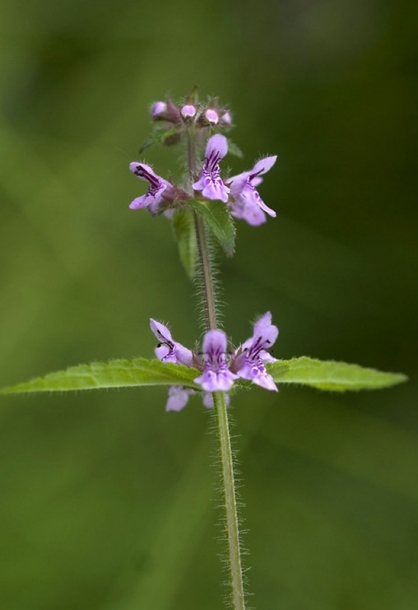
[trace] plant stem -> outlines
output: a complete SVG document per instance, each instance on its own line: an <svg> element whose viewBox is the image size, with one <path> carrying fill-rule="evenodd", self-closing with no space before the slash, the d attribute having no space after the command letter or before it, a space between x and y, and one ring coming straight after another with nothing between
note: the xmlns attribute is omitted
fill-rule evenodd
<svg viewBox="0 0 418 610"><path fill-rule="evenodd" d="M210 253L206 230L203 218L194 211L193 213L194 219L197 243L198 247L201 278L203 286L207 330L213 330L217 328L216 302ZM196 141L194 129L190 127L188 133L187 145L188 159L189 185L190 191L197 176Z"/></svg>
<svg viewBox="0 0 418 610"><path fill-rule="evenodd" d="M194 212L194 218L198 248L201 277L204 293L204 299L206 322L207 330L213 330L217 328L216 300L211 261L205 226L203 218L196 212Z"/></svg>
<svg viewBox="0 0 418 610"><path fill-rule="evenodd" d="M234 471L228 417L225 400L225 394L221 392L214 392L214 405L215 409L220 456L226 519L226 530L228 542L229 560L231 583L231 595L234 610L245 610L245 602L243 576L241 557L240 541L235 484Z"/></svg>
<svg viewBox="0 0 418 610"><path fill-rule="evenodd" d="M214 392L213 394L220 459L223 496L225 511L225 522L228 545L228 560L231 583L231 597L233 610L245 610L245 604L238 519L233 460L225 395L221 392ZM204 292L207 331L217 329L216 298L209 247L204 219L194 211L194 216L200 263L201 276ZM195 135L190 128L188 136L188 161L190 189L196 178L196 150Z"/></svg>

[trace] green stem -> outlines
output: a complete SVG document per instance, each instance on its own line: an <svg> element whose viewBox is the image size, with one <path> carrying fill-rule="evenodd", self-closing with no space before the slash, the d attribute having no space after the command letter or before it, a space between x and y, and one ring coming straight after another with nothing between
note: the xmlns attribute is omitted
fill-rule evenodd
<svg viewBox="0 0 418 610"><path fill-rule="evenodd" d="M234 610L245 610L245 604L243 580L237 507L233 461L225 394L221 392L213 392L215 417L219 447L226 531L228 543L228 560L231 582L231 597ZM200 263L201 275L204 292L207 330L217 329L216 298L210 254L204 219L194 211L194 216ZM188 136L188 159L190 190L196 178L196 148L194 132L190 130Z"/></svg>
<svg viewBox="0 0 418 610"><path fill-rule="evenodd" d="M214 392L214 400L221 465L226 521L226 530L228 542L229 559L231 583L231 594L234 610L245 610L245 602L239 531L236 494L232 452L228 418L225 400L225 394L221 392Z"/></svg>
<svg viewBox="0 0 418 610"><path fill-rule="evenodd" d="M201 277L204 294L205 313L207 330L213 330L217 328L216 299L211 261L208 242L206 233L206 229L203 218L196 212L194 212L194 218L196 231Z"/></svg>

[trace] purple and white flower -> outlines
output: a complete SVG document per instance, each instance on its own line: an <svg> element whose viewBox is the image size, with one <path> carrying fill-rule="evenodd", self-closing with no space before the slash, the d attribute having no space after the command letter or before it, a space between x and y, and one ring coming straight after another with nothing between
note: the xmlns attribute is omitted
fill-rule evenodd
<svg viewBox="0 0 418 610"><path fill-rule="evenodd" d="M168 399L166 405L166 411L179 411L183 409L186 405L189 399L189 396L195 394L195 390L181 386L175 385L169 387Z"/></svg>
<svg viewBox="0 0 418 610"><path fill-rule="evenodd" d="M230 113L227 109L221 116L221 122L226 125L229 126L231 126L232 122L232 118Z"/></svg>
<svg viewBox="0 0 418 610"><path fill-rule="evenodd" d="M193 184L193 188L198 191L201 191L203 196L211 200L220 200L226 203L228 201L230 189L225 185L220 176L219 162L226 156L228 149L228 145L226 137L220 134L216 134L209 139L207 144L203 166L198 180Z"/></svg>
<svg viewBox="0 0 418 610"><path fill-rule="evenodd" d="M204 113L204 115L208 122L212 124L212 125L216 125L219 121L219 116L216 110L212 109L213 108L208 108Z"/></svg>
<svg viewBox="0 0 418 610"><path fill-rule="evenodd" d="M229 370L226 359L227 345L227 339L225 333L220 330L210 330L205 335L203 343L203 353L204 367L202 375L194 380L197 383L207 392L221 391L226 392L230 390L237 376Z"/></svg>
<svg viewBox="0 0 418 610"><path fill-rule="evenodd" d="M183 105L180 111L181 114L184 119L190 119L194 117L196 115L197 109L193 104L187 104Z"/></svg>
<svg viewBox="0 0 418 610"><path fill-rule="evenodd" d="M168 362L185 365L189 367L193 366L193 355L192 351L172 339L171 333L167 327L159 322L151 318L150 321L150 326L159 343L155 351L156 357L163 362Z"/></svg>
<svg viewBox="0 0 418 610"><path fill-rule="evenodd" d="M277 156L270 156L262 159L255 164L252 170L240 174L230 178L226 181L230 186L230 193L234 200L230 205L231 212L234 217L243 219L253 226L258 226L266 221L266 213L272 217L276 217L276 212L267 206L262 200L256 188L262 181L261 175L266 173L276 162Z"/></svg>
<svg viewBox="0 0 418 610"><path fill-rule="evenodd" d="M267 350L271 348L278 336L279 332L277 327L271 323L272 317L270 312L266 312L254 325L254 329L253 336L238 348L235 353L232 368L240 378L247 379L260 386L268 390L279 391L271 375L266 372L265 364L277 361Z"/></svg>
<svg viewBox="0 0 418 610"><path fill-rule="evenodd" d="M161 117L161 115L165 115L167 111L167 103L162 101L156 101L152 106L151 111L151 115L154 120L155 120Z"/></svg>
<svg viewBox="0 0 418 610"><path fill-rule="evenodd" d="M132 209L148 208L151 214L156 215L159 211L161 205L168 201L172 201L174 197L174 190L172 184L163 178L157 175L149 165L142 163L132 162L129 167L130 171L139 178L148 182L149 186L146 194L133 200L129 207Z"/></svg>

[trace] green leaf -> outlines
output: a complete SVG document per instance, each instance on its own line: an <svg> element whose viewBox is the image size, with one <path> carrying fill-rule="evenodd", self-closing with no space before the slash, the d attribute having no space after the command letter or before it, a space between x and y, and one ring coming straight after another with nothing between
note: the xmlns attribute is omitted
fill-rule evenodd
<svg viewBox="0 0 418 610"><path fill-rule="evenodd" d="M218 201L205 202L197 200L187 201L198 213L202 215L212 233L218 241L228 256L232 256L235 248L235 236L236 232L234 223L231 215L225 203Z"/></svg>
<svg viewBox="0 0 418 610"><path fill-rule="evenodd" d="M169 139L175 137L178 131L178 127L173 127L168 129L165 127L162 128L160 125L156 125L153 132L151 134L142 144L139 150L139 154L142 154L142 152L154 144L159 143L163 144L168 143Z"/></svg>
<svg viewBox="0 0 418 610"><path fill-rule="evenodd" d="M198 249L193 214L192 210L188 209L180 209L175 212L173 219L173 228L179 251L181 261L190 279L193 279L195 274L197 265Z"/></svg>
<svg viewBox="0 0 418 610"><path fill-rule="evenodd" d="M230 154L239 158L243 158L244 154L240 148L233 142L228 138L228 154Z"/></svg>
<svg viewBox="0 0 418 610"><path fill-rule="evenodd" d="M364 368L358 365L332 361L322 361L305 357L281 360L266 367L276 383L295 383L310 386L321 390L342 391L385 388L406 381L408 377L402 374L382 372L374 369Z"/></svg>
<svg viewBox="0 0 418 610"><path fill-rule="evenodd" d="M44 377L34 379L28 382L5 388L0 390L0 394L6 394L36 392L67 391L119 387L170 385L180 385L197 389L201 389L192 381L200 374L196 369L170 363L163 363L158 360L149 360L141 358L130 360L114 360L107 363L96 362L72 367L65 370L48 374Z"/></svg>

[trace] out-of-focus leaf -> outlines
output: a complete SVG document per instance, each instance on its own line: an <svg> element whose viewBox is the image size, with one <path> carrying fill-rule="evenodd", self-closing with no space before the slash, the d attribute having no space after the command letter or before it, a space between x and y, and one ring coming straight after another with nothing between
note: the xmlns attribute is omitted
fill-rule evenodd
<svg viewBox="0 0 418 610"><path fill-rule="evenodd" d="M177 127L173 127L168 129L164 128L163 129L159 126L155 126L154 130L151 134L141 145L139 150L139 154L142 154L142 152L154 144L159 143L163 144L167 143L171 139L175 137L178 131Z"/></svg>
<svg viewBox="0 0 418 610"><path fill-rule="evenodd" d="M141 358L130 360L114 360L107 363L96 362L76 366L60 371L48 374L44 377L34 379L30 381L1 389L0 394L6 394L36 392L65 391L121 387L164 385L180 385L200 389L192 380L200 374L196 369L170 363L163 363L158 360L149 360Z"/></svg>
<svg viewBox="0 0 418 610"><path fill-rule="evenodd" d="M408 379L404 374L383 372L369 368L364 368L358 365L332 361L322 361L306 357L301 357L288 360L281 360L267 367L275 382L282 383L295 383L310 386L321 390L342 391L386 388L403 382Z"/></svg>
<svg viewBox="0 0 418 610"><path fill-rule="evenodd" d="M233 142L229 139L228 140L228 154L230 154L239 158L243 158L244 154L240 148Z"/></svg>
<svg viewBox="0 0 418 610"><path fill-rule="evenodd" d="M195 274L198 254L198 250L196 236L193 214L192 210L188 209L180 209L175 212L173 219L173 229L178 245L180 258L183 265L189 278L192 280Z"/></svg>
<svg viewBox="0 0 418 610"><path fill-rule="evenodd" d="M218 201L205 202L197 200L193 200L188 202L198 213L202 215L212 233L224 250L228 256L232 256L235 248L235 241L236 229L231 215L225 203Z"/></svg>

